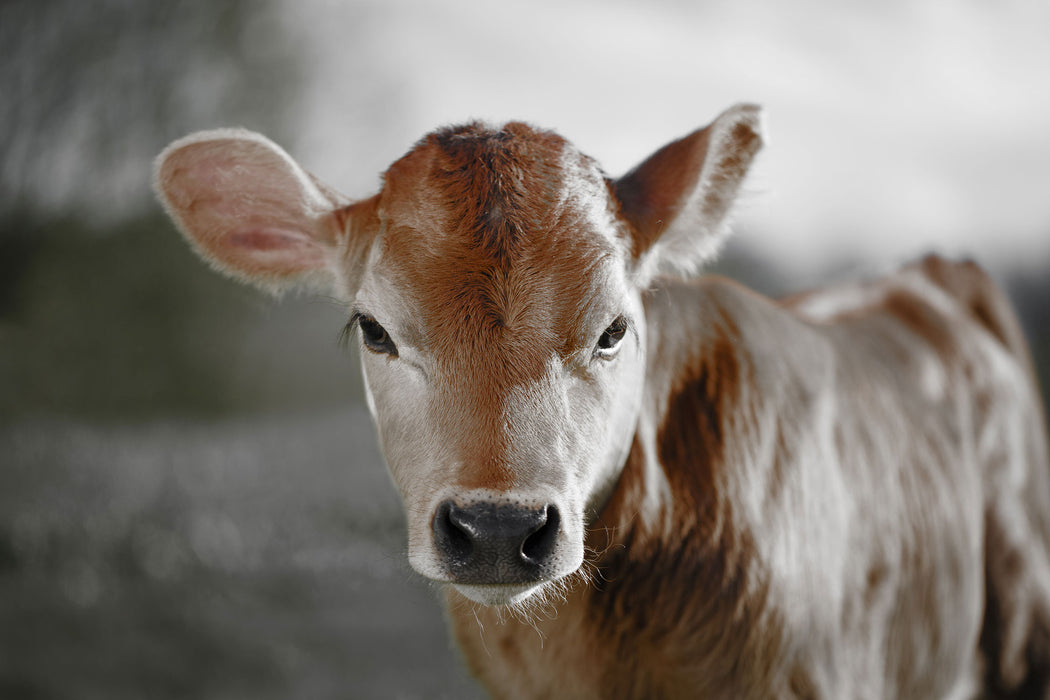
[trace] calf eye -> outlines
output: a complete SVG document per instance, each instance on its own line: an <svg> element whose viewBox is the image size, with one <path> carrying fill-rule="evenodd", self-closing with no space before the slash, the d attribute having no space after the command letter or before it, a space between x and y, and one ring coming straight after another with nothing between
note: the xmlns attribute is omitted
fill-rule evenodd
<svg viewBox="0 0 1050 700"><path fill-rule="evenodd" d="M619 315L601 335L594 350L594 354L599 357L610 358L614 355L626 333L628 324L626 319L623 315Z"/></svg>
<svg viewBox="0 0 1050 700"><path fill-rule="evenodd" d="M360 328L363 342L366 348L375 353L385 354L396 357L398 353L396 346L385 329L372 316L357 313L351 318L350 325L356 322Z"/></svg>

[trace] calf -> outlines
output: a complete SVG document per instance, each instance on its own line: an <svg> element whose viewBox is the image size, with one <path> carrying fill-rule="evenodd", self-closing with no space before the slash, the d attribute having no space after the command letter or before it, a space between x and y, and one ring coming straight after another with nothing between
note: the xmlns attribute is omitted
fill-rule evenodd
<svg viewBox="0 0 1050 700"><path fill-rule="evenodd" d="M515 122L497 128L476 123L435 131L388 169L379 194L353 203L319 182L264 136L236 129L198 133L172 144L156 161L155 187L171 216L199 254L220 270L274 292L302 285L342 298L360 336L367 400L407 516L408 558L419 574L446 585L450 623L471 669L497 697L932 698L1046 696L1050 669L1050 488L1044 419L1023 339L1005 298L975 265L929 258L884 279L772 301L721 278L692 279L723 242L729 210L761 141L759 109L737 105L703 128L659 150L615 181L558 135Z"/></svg>

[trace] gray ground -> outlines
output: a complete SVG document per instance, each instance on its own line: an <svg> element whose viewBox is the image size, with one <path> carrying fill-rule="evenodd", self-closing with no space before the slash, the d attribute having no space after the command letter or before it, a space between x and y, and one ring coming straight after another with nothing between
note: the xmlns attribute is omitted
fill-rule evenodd
<svg viewBox="0 0 1050 700"><path fill-rule="evenodd" d="M114 427L55 422L16 422L0 428L0 698L465 698L481 696L452 649L435 592L410 571L404 561L401 510L380 459L369 418L362 407L340 413L193 424L160 422Z"/></svg>

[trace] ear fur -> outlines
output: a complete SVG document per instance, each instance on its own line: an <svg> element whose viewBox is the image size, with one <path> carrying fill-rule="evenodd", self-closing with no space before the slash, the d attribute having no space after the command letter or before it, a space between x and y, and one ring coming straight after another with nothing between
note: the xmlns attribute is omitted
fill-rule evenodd
<svg viewBox="0 0 1050 700"><path fill-rule="evenodd" d="M340 247L345 245L340 211L348 201L309 175L283 150L261 134L239 129L223 129L194 133L169 145L155 160L153 186L160 201L196 252L220 271L277 294L299 284L330 293L335 288Z"/></svg>
<svg viewBox="0 0 1050 700"><path fill-rule="evenodd" d="M728 109L709 125L661 148L638 166L615 182L614 190L620 202L622 214L630 224L632 251L637 263L637 275L641 283L661 274L693 275L718 252L728 233L728 220L732 205L754 157L763 144L760 106L741 104Z"/></svg>

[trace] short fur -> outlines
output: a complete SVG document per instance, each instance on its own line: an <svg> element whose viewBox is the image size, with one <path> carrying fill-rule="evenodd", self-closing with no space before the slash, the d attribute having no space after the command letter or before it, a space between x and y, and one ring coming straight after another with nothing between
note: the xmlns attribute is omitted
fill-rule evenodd
<svg viewBox="0 0 1050 700"><path fill-rule="evenodd" d="M499 622L499 614L449 593L451 619L473 669L499 697L910 697L968 697L980 687L998 697L1046 697L1050 619L1047 558L1048 474L1045 435L1026 363L998 339L999 328L1015 325L1012 315L973 313L971 303L1003 310L1005 301L975 265L932 258L865 286L865 302L814 323L798 312L795 299L778 305L720 279L662 285L646 295L651 328L676 330L650 334L650 376L644 403L658 407L642 424L616 493L588 534L595 585L575 589L550 619ZM662 491L644 477L651 460L670 483L669 495L645 521L640 516L647 491ZM920 396L929 362L948 375L941 395ZM943 271L966 278L955 297L939 297L934 287ZM939 299L936 307L916 294L921 290Z"/></svg>
<svg viewBox="0 0 1050 700"><path fill-rule="evenodd" d="M707 127L666 146L616 181L559 136L518 123L453 127L433 132L388 170L380 194L352 205L312 178L263 136L215 131L176 142L158 160L156 185L170 212L201 254L222 269L270 289L325 278L355 316L383 326L398 353L363 350L366 388L388 464L405 504L412 566L447 587L449 618L468 665L495 696L503 698L877 698L1050 697L1050 469L1044 416L1022 334L1004 296L976 265L930 257L885 278L772 301L721 278L682 281L713 255L724 238L730 206L762 141L757 107L732 107ZM488 566L481 582L436 543L435 517L446 503L490 513L559 512L534 581L501 579L502 565Z"/></svg>

